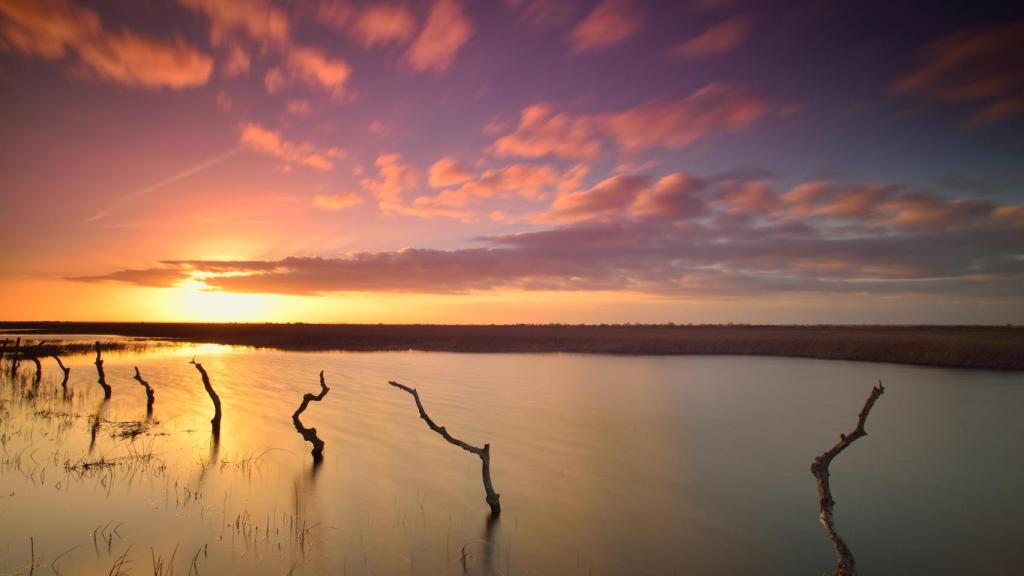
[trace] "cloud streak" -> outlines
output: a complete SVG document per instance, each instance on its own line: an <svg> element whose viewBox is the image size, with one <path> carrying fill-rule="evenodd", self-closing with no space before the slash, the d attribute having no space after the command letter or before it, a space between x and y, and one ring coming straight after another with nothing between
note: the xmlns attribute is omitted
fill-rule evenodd
<svg viewBox="0 0 1024 576"><path fill-rule="evenodd" d="M390 252L356 252L342 258L297 257L274 261L168 261L149 269L119 271L75 280L94 282L124 282L141 285L172 285L184 277L199 279L214 291L314 294L351 291L458 293L497 289L548 290L627 290L666 295L742 295L773 293L951 294L989 296L1016 296L1024 286L1024 261L1019 246L1024 233L1024 207L968 197L946 197L889 185L812 182L779 193L760 183L727 177L705 178L675 172L658 179L642 175L621 175L602 181L589 190L561 193L545 213L556 226L546 230L477 238L480 246L453 250L407 249Z"/></svg>

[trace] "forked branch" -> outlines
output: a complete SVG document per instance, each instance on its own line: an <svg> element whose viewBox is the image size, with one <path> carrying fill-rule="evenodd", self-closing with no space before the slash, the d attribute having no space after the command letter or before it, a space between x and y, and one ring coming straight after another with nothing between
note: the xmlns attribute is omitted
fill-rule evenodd
<svg viewBox="0 0 1024 576"><path fill-rule="evenodd" d="M390 385L405 391L413 396L420 416L427 424L429 428L439 434L449 443L459 447L478 456L482 462L482 476L487 502L493 515L499 515L501 511L499 499L500 495L495 492L490 478L489 457L489 444L485 444L482 448L474 446L451 436L443 426L439 426L429 417L424 408L416 389L401 384L393 381L389 381Z"/></svg>
<svg viewBox="0 0 1024 576"><path fill-rule="evenodd" d="M858 416L856 428L849 434L841 434L839 442L830 449L814 459L811 466L811 472L816 478L819 495L820 514L819 519L835 549L837 554L837 563L832 576L853 576L857 574L854 557L850 549L835 530L833 510L834 504L829 482L829 466L832 460L856 440L866 435L865 424L868 415L877 400L885 392L880 380L878 386L873 388Z"/></svg>
<svg viewBox="0 0 1024 576"><path fill-rule="evenodd" d="M200 374L205 388L214 406L215 412L214 416L211 420L212 429L215 436L219 436L221 419L221 403L219 397L211 385L209 377L207 373L201 364L196 362L194 357L190 363L194 365Z"/></svg>
<svg viewBox="0 0 1024 576"><path fill-rule="evenodd" d="M104 398L110 399L111 395L111 387L107 384L103 367L103 361L101 355L101 349L99 341L95 341L95 347L96 357L95 361L98 377L98 382L104 391Z"/></svg>
<svg viewBox="0 0 1024 576"><path fill-rule="evenodd" d="M320 371L320 382L321 390L319 394L305 393L299 407L294 413L292 417L295 428L305 440L313 445L311 453L315 462L320 462L323 457L323 451L325 444L318 436L315 428L306 428L300 420L300 416L308 406L311 401L322 401L330 389L325 383L324 372Z"/></svg>
<svg viewBox="0 0 1024 576"><path fill-rule="evenodd" d="M151 415L152 413L155 397L153 388L143 379L137 366L135 368L135 372L133 379L137 380L145 389L147 400L147 415Z"/></svg>

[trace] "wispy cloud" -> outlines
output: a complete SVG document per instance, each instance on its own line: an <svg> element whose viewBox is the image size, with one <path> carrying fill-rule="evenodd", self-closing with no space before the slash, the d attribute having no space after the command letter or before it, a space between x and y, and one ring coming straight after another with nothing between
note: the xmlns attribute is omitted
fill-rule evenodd
<svg viewBox="0 0 1024 576"><path fill-rule="evenodd" d="M571 52L580 53L603 48L626 41L638 33L643 26L644 18L643 12L634 0L602 0L587 16L574 27L569 37Z"/></svg>
<svg viewBox="0 0 1024 576"><path fill-rule="evenodd" d="M474 30L472 23L465 14L461 0L436 0L431 8L425 23L414 41L405 54L405 61L414 71L442 73L448 70L462 46L472 37Z"/></svg>
<svg viewBox="0 0 1024 576"><path fill-rule="evenodd" d="M128 30L109 32L105 30L97 13L67 0L36 2L20 0L0 0L0 36L4 44L19 52L50 59L61 59L76 51L81 59L78 70L88 76L125 85L153 89L167 88L176 89L190 88L206 84L212 74L213 58L180 38L168 42Z"/></svg>

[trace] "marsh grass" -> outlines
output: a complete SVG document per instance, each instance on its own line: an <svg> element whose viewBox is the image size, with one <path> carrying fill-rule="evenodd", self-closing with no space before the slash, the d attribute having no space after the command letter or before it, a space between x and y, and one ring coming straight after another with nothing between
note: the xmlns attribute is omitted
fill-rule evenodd
<svg viewBox="0 0 1024 576"><path fill-rule="evenodd" d="M14 379L9 378L6 362L0 362L4 376L0 380L0 475L18 474L27 485L39 490L49 487L63 493L93 486L106 498L116 500L141 481L149 486L163 484L166 504L158 507L172 514L195 514L221 526L220 535L193 548L186 557L177 552L188 540L178 542L166 558L147 542L133 541L131 527L114 518L95 526L84 540L54 556L39 553L39 538L26 534L28 561L14 565L12 574L31 574L49 563L52 574L81 573L79 568L86 559L74 555L75 550L92 548L94 573L125 576L147 572L160 576L207 573L203 566L210 556L232 557L240 546L244 554L275 555L294 571L313 548L320 525L306 518L297 506L292 512L267 512L245 506L235 509L230 488L224 495L222 506L207 501L203 483L207 471L213 470L227 478L238 478L250 484L260 479L269 449L254 450L231 458L216 456L196 458L191 466L179 461L171 466L164 457L165 444L175 432L165 429L159 420L121 420L105 417L106 402L96 405L96 390L64 394L57 381L45 375L37 386L33 386L34 374L20 371ZM21 493L9 493L4 498L23 498Z"/></svg>

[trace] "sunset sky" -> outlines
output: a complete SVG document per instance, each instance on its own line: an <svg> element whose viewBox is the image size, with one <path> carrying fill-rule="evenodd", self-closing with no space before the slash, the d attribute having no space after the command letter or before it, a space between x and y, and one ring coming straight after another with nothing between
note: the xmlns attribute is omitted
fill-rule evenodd
<svg viewBox="0 0 1024 576"><path fill-rule="evenodd" d="M294 0L206 0L148 1L0 0L0 319L490 323L501 322L1024 323L1024 16L1009 4L865 1L637 0Z"/></svg>

